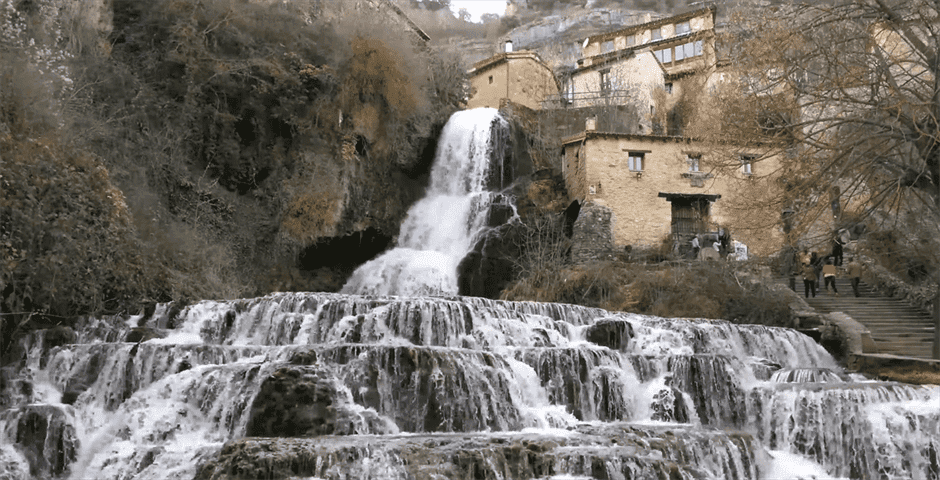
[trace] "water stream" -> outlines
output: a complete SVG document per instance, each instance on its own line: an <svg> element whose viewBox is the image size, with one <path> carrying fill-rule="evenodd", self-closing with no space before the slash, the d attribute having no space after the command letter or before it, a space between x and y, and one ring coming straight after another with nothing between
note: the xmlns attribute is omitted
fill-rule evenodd
<svg viewBox="0 0 940 480"><path fill-rule="evenodd" d="M378 295L437 296L458 294L457 268L460 262L487 228L487 218L493 201L504 177L502 170L508 125L495 108L479 108L455 113L443 128L431 174L431 180L426 196L411 207L401 229L396 247L357 269L343 289L343 293Z"/></svg>
<svg viewBox="0 0 940 480"><path fill-rule="evenodd" d="M438 250L447 260L409 260L405 264L433 265L434 274L416 274L378 259L377 274L362 275L353 283L370 294L280 293L252 299L201 302L179 309L162 304L152 314L82 319L68 343L57 332L36 332L21 341L22 362L0 371L0 479L186 479L249 478L361 479L748 479L761 480L831 478L907 480L940 478L940 387L869 381L845 373L819 345L795 330L705 320L669 319L558 304L498 301L452 295L449 268L467 245L448 238ZM404 226L398 248L428 251L410 238L437 236ZM385 284L397 284L396 292L432 292L439 296L387 295ZM467 114L489 126L501 124L490 112ZM472 239L477 223L461 214L459 224ZM474 142L490 133L460 133Z"/></svg>

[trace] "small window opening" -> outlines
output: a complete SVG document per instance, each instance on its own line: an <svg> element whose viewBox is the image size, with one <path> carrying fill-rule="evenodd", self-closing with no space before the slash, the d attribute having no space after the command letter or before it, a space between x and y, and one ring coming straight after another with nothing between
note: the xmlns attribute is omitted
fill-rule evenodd
<svg viewBox="0 0 940 480"><path fill-rule="evenodd" d="M646 155L642 152L628 152L628 170L636 172L643 172L644 155Z"/></svg>

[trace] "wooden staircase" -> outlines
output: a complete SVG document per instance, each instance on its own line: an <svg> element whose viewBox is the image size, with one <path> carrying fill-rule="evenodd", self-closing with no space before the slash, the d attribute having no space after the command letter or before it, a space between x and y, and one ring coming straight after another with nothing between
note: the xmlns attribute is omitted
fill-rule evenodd
<svg viewBox="0 0 940 480"><path fill-rule="evenodd" d="M804 298L810 306L820 313L843 312L868 328L878 349L879 353L918 358L931 359L934 327L934 318L930 313L914 307L903 300L884 296L875 291L863 281L860 285L860 296L855 298L848 278L837 278L836 285L839 295L827 291L821 286L816 297ZM802 279L798 278L796 284L796 291L803 297L804 291Z"/></svg>

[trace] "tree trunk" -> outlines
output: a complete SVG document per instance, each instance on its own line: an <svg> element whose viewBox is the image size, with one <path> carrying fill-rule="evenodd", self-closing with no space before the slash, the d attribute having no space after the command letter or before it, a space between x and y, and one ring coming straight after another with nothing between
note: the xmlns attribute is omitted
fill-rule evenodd
<svg viewBox="0 0 940 480"><path fill-rule="evenodd" d="M932 356L933 359L940 360L940 261L938 259L936 268L937 270L937 295L934 301L934 330ZM936 205L939 218L940 216L940 181L937 181L937 192ZM940 175L934 178L940 179Z"/></svg>

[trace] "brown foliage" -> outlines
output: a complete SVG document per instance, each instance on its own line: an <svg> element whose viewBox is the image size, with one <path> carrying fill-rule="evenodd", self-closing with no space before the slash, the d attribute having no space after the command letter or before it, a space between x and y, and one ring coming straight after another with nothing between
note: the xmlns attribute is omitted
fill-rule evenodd
<svg viewBox="0 0 940 480"><path fill-rule="evenodd" d="M940 11L935 3L920 0L910 1L880 0L861 2L847 0L824 5L800 4L767 6L749 2L734 11L725 39L731 53L733 81L719 93L717 103L723 106L712 133L723 138L740 138L774 142L785 163L781 173L783 194L770 200L791 212L796 236L841 221L829 207L831 201L841 205L841 211L854 210L880 224L878 228L920 232L936 239L940 177L940 129L940 87L938 83L936 19Z"/></svg>
<svg viewBox="0 0 940 480"><path fill-rule="evenodd" d="M789 307L785 297L761 284L739 279L740 274L730 265L718 262L666 265L647 265L613 261L581 265L557 266L537 271L518 280L503 292L502 299L559 302L667 317L706 318L723 319L739 323L791 326Z"/></svg>
<svg viewBox="0 0 940 480"><path fill-rule="evenodd" d="M0 146L4 152L0 202L0 238L3 292L3 312L41 312L62 316L104 309L119 309L129 301L145 294L143 261L137 251L135 232L121 192L111 184L107 171L98 159L88 153L63 147L52 137L15 140L9 135L0 137Z"/></svg>
<svg viewBox="0 0 940 480"><path fill-rule="evenodd" d="M412 193L396 180L420 173L401 170L417 159L435 125L441 125L464 97L464 72L454 59L440 58L415 46L409 31L371 19L369 28L343 29L344 18L317 18L322 2L257 3L225 0L160 0L152 2L114 1L114 29L105 49L86 24L68 16L88 13L62 10L40 28L20 28L17 38L0 38L0 141L2 145L0 244L3 289L2 312L37 312L63 316L133 308L133 302L232 296L266 291L264 272L295 271L297 248L336 232L349 218L347 205L382 216L361 221L396 226ZM33 67L38 49L54 51L63 46L75 56L67 75ZM348 138L358 133L372 146L365 155L340 153ZM366 197L373 183L383 185L378 195ZM67 65L67 56L57 56L55 67ZM0 30L10 26L4 10ZM17 9L35 2L13 2Z"/></svg>

